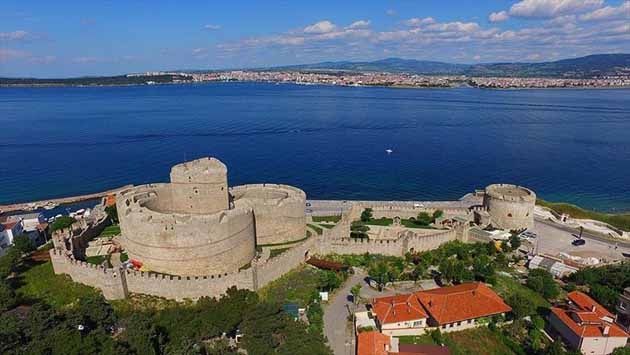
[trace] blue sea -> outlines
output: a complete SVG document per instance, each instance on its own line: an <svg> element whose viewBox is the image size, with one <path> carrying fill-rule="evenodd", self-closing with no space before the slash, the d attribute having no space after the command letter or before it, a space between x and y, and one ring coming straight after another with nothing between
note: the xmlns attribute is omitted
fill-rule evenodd
<svg viewBox="0 0 630 355"><path fill-rule="evenodd" d="M0 88L0 158L0 204L36 200L95 192L123 185L167 181L171 165L205 156L216 156L228 164L230 185L261 182L287 183L303 188L312 199L382 199L421 200L454 199L493 182L517 183L532 188L544 199L568 202L603 211L630 211L630 90L483 90L471 88L429 89L361 88L250 83L218 83L212 84L118 87Z"/></svg>

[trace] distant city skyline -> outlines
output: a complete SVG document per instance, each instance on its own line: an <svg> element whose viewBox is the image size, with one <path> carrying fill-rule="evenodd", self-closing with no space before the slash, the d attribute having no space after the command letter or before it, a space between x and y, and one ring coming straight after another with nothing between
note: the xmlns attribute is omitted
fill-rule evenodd
<svg viewBox="0 0 630 355"><path fill-rule="evenodd" d="M88 75L108 75L135 72L183 69L219 69L274 66L344 60L361 61L393 57L461 63L479 63L513 61L549 61L598 53L630 53L630 0L521 0L482 2L471 0L449 1L326 1L310 2L270 1L214 2L188 1L185 6L172 1L108 2L99 3L72 1L57 2L8 0L0 4L0 76L62 77Z"/></svg>

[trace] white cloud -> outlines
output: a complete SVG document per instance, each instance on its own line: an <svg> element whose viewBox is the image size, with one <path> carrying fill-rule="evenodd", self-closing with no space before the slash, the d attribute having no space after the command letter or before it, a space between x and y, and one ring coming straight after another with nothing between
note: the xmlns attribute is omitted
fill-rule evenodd
<svg viewBox="0 0 630 355"><path fill-rule="evenodd" d="M211 31L222 29L220 25L212 24L206 24L205 26L204 24L204 29Z"/></svg>
<svg viewBox="0 0 630 355"><path fill-rule="evenodd" d="M534 54L529 54L526 58L527 60L536 61L540 60L542 57L542 55L538 53L532 53Z"/></svg>
<svg viewBox="0 0 630 355"><path fill-rule="evenodd" d="M83 64L87 64L96 63L102 61L101 58L89 56L81 56L83 57L78 57L71 60L75 63Z"/></svg>
<svg viewBox="0 0 630 355"><path fill-rule="evenodd" d="M579 18L584 21L595 21L615 19L625 19L630 21L630 1L626 1L617 7L611 6L607 6L582 15Z"/></svg>
<svg viewBox="0 0 630 355"><path fill-rule="evenodd" d="M479 29L481 27L477 23L473 22L463 22L455 21L457 22L440 23L436 23L426 26L426 29L430 31L447 32L459 32L468 33L473 32Z"/></svg>
<svg viewBox="0 0 630 355"><path fill-rule="evenodd" d="M22 51L5 48L0 48L0 62L5 61L22 58L29 57L30 55L29 53Z"/></svg>
<svg viewBox="0 0 630 355"><path fill-rule="evenodd" d="M388 9L387 11L386 9L386 15L391 16L395 16L397 14L396 10L392 9Z"/></svg>
<svg viewBox="0 0 630 355"><path fill-rule="evenodd" d="M308 26L304 28L303 32L306 33L315 33L313 34L322 33L326 33L334 31L336 27L333 23L327 20L324 20Z"/></svg>
<svg viewBox="0 0 630 355"><path fill-rule="evenodd" d="M416 27L424 25L433 24L437 22L431 17L426 17L424 18L411 18L404 21L403 22L406 26Z"/></svg>
<svg viewBox="0 0 630 355"><path fill-rule="evenodd" d="M578 13L595 9L603 5L603 0L522 0L511 6L508 14L515 17L532 18L550 18L567 14Z"/></svg>
<svg viewBox="0 0 630 355"><path fill-rule="evenodd" d="M476 55L472 58L476 61L478 61L482 58L481 57L480 55Z"/></svg>
<svg viewBox="0 0 630 355"><path fill-rule="evenodd" d="M506 11L502 11L498 12L494 12L489 15L489 21L493 23L501 22L506 20L510 17L509 16Z"/></svg>
<svg viewBox="0 0 630 355"><path fill-rule="evenodd" d="M360 20L354 22L345 28L348 29L353 29L364 28L369 27L370 23L370 21L368 20Z"/></svg>
<svg viewBox="0 0 630 355"><path fill-rule="evenodd" d="M27 39L29 37L29 33L25 31L21 30L16 30L18 31L8 32L0 32L0 41L18 41Z"/></svg>

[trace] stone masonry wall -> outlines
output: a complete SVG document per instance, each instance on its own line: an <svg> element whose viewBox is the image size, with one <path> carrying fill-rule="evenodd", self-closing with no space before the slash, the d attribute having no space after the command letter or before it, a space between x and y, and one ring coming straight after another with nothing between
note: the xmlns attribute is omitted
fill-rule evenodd
<svg viewBox="0 0 630 355"><path fill-rule="evenodd" d="M71 259L62 251L51 249L50 252L51 260L55 274L66 274L70 276L73 281L99 289L103 292L103 296L107 299L122 299L126 297L127 293L125 287L125 282L119 271L109 268L105 268L101 266L81 261Z"/></svg>
<svg viewBox="0 0 630 355"><path fill-rule="evenodd" d="M254 209L257 244L262 245L285 243L295 241L304 238L306 219L305 212L306 194L301 190L287 185L267 184L253 184L233 187L230 191L233 197L235 207L245 207Z"/></svg>
<svg viewBox="0 0 630 355"><path fill-rule="evenodd" d="M154 185L145 185L120 193L117 201L121 230L121 242L127 251L130 258L143 262L153 271L168 274L190 276L233 273L251 261L255 255L255 233L253 212L251 208L235 208L208 215L169 213L153 210L147 207L155 200L160 200L159 195L155 194Z"/></svg>

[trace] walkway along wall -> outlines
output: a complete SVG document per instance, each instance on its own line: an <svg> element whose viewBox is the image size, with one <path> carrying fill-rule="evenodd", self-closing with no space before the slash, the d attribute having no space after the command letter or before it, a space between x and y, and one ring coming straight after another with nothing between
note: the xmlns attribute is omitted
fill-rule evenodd
<svg viewBox="0 0 630 355"><path fill-rule="evenodd" d="M255 291L277 279L307 260L311 255L342 254L362 254L367 253L402 256L409 251L422 251L434 249L451 240L467 241L467 226L448 230L436 230L434 234L417 234L405 228L397 240L360 240L349 238L351 221L359 217L362 208L356 207L342 217L341 221L332 229L324 229L322 236L312 236L276 257L266 260L253 260L250 267L237 272L203 276L175 276L99 266L76 260L72 257L72 253L62 245L57 245L50 252L55 274L67 274L76 282L82 283L102 290L104 297L108 299L121 299L127 297L129 293L147 294L176 300L195 299L205 296L213 297L222 295L230 286Z"/></svg>
<svg viewBox="0 0 630 355"><path fill-rule="evenodd" d="M205 296L213 297L223 295L228 288L235 286L240 289L247 289L255 291L288 272L304 262L311 254L315 254L318 241L318 237L312 237L287 251L265 262L259 263L253 261L250 267L235 273L216 275L183 277L121 269L109 268L80 261L73 259L62 250L54 249L50 250L51 259L55 274L68 274L73 281L100 289L106 299L119 299L126 298L129 293L142 293L176 300L195 299Z"/></svg>

